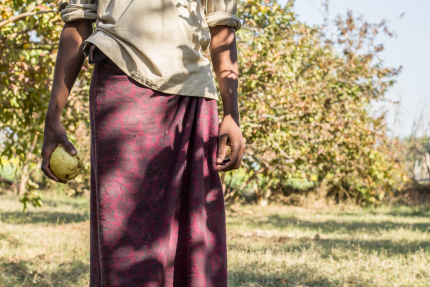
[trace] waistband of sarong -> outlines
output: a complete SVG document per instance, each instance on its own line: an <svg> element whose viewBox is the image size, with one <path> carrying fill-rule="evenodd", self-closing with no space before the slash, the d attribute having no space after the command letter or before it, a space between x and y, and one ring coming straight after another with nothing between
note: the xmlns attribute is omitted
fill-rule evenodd
<svg viewBox="0 0 430 287"><path fill-rule="evenodd" d="M94 64L98 63L103 62L114 67L119 68L114 62L99 49L96 45L92 44L90 45L88 56L88 61L90 64Z"/></svg>

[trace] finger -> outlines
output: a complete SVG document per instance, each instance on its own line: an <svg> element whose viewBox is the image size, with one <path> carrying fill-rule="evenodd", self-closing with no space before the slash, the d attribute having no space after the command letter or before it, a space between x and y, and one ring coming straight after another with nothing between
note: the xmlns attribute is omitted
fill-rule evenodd
<svg viewBox="0 0 430 287"><path fill-rule="evenodd" d="M225 157L226 149L226 145L228 137L227 135L222 135L218 136L218 143L216 165L222 164L223 161Z"/></svg>
<svg viewBox="0 0 430 287"><path fill-rule="evenodd" d="M43 166L41 167L43 168L41 168L45 175L52 180L56 182L62 183L64 184L68 182L64 181L63 181L59 179L53 174L49 167Z"/></svg>
<svg viewBox="0 0 430 287"><path fill-rule="evenodd" d="M245 144L243 143L240 150L238 163L239 167L237 168L239 168L242 162L244 153L246 148L245 149Z"/></svg>
<svg viewBox="0 0 430 287"><path fill-rule="evenodd" d="M66 183L66 182L59 179L51 170L49 166L50 157L53 151L52 147L51 149L44 149L42 153L42 160L41 169L47 177L54 181L62 183Z"/></svg>
<svg viewBox="0 0 430 287"><path fill-rule="evenodd" d="M66 134L62 134L60 137L60 142L68 153L73 156L77 154L77 152L73 144L68 139Z"/></svg>
<svg viewBox="0 0 430 287"><path fill-rule="evenodd" d="M45 162L43 162L41 168L41 169L47 177L56 182L65 183L67 182L61 180L56 176L53 173L48 165L47 166Z"/></svg>
<svg viewBox="0 0 430 287"><path fill-rule="evenodd" d="M239 168L241 163L241 159L242 143L231 143L230 148L231 146L231 154L230 161L228 162L224 165L218 166L218 171L228 171L233 170Z"/></svg>

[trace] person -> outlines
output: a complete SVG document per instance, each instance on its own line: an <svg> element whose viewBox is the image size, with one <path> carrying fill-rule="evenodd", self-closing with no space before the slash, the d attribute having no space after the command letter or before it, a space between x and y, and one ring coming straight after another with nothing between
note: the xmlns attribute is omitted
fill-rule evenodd
<svg viewBox="0 0 430 287"><path fill-rule="evenodd" d="M62 111L86 57L94 66L89 95L90 109L91 141L90 286L170 286L227 287L227 256L224 199L219 173L239 168L245 147L240 128L238 100L238 64L235 32L242 26L236 14L237 6L236 0L155 0L148 1L119 0L71 0L60 5L61 17L65 24L61 33L50 101L46 114L41 167L46 176L57 182L62 182L50 171L49 160L55 148L61 144L72 155L77 154L74 146L68 139L61 121ZM218 93L214 83L211 64L205 54L208 49L218 83L223 107L223 119L219 124L217 108ZM230 159L225 157L230 148ZM96 29L92 31L94 20Z"/></svg>

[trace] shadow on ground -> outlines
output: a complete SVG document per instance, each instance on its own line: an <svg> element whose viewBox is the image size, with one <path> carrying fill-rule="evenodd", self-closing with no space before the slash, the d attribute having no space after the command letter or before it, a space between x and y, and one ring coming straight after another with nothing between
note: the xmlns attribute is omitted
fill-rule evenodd
<svg viewBox="0 0 430 287"><path fill-rule="evenodd" d="M409 254L414 254L417 252L430 252L430 241L426 240L414 241L371 240L361 240L321 239L315 240L307 237L298 239L286 238L285 237L277 238L254 238L241 238L237 239L233 237L235 239L229 240L229 249L238 249L242 248L247 249L252 245L252 252L261 252L263 253L269 249L273 252L294 252L301 253L305 249L317 249L322 258L332 258L333 260L350 258L351 254L357 252L368 254L380 254L388 257L401 255L405 256ZM247 240L252 243L247 245Z"/></svg>
<svg viewBox="0 0 430 287"><path fill-rule="evenodd" d="M368 234L378 234L382 231L388 231L402 229L417 230L421 232L425 232L430 229L430 223L401 223L389 221L370 222L354 221L341 222L332 220L327 220L322 222L318 222L295 219L295 218L284 217L277 215L271 215L273 216L258 218L259 217L248 218L246 223L251 223L257 227L264 225L273 228L283 229L292 226L297 226L301 228L306 228L317 231L319 230L323 233L347 233L352 235L355 233L361 233L364 231Z"/></svg>
<svg viewBox="0 0 430 287"><path fill-rule="evenodd" d="M76 223L85 221L89 220L89 211L84 211L80 213L72 212L50 212L46 211L28 212L25 214L20 211L16 211L12 212L1 212L1 220L3 223L14 224L21 224L25 223L30 224L44 224L42 223L51 224L59 224Z"/></svg>
<svg viewBox="0 0 430 287"><path fill-rule="evenodd" d="M73 262L57 265L53 271L44 268L43 272L39 271L34 268L34 262L21 260L17 262L9 261L3 258L0 262L1 275L0 273L0 286L4 287L27 286L68 286L82 281L84 277L88 277L87 274L89 271L89 264L81 261L75 260Z"/></svg>
<svg viewBox="0 0 430 287"><path fill-rule="evenodd" d="M352 252L358 251L366 253L382 253L387 256L392 256L413 254L420 251L430 252L430 240L426 239L417 239L413 238L393 240L385 239L377 239L378 235L392 231L399 230L407 230L424 234L430 230L430 224L426 223L401 223L389 221L370 222L356 221L341 221L329 220L318 222L302 220L292 217L288 217L277 215L265 217L250 217L246 218L247 227L252 226L251 230L255 228L263 228L269 230L298 228L303 231L306 230L315 233L310 237L297 238L281 237L272 234L277 234L269 231L269 235L261 236L257 234L244 236L239 234L230 234L231 239L230 246L235 246L239 248L248 240L254 243L260 242L262 244L251 244L254 246L253 251L265 251L269 245L271 250L302 252L303 248L309 249L314 247L319 249L323 257L333 256L333 250L337 250L340 256L347 256ZM345 239L329 239L325 238L325 234L334 234L347 235ZM318 235L316 241L313 237ZM363 236L367 234L368 238ZM240 239L235 240L238 236Z"/></svg>
<svg viewBox="0 0 430 287"><path fill-rule="evenodd" d="M77 210L84 210L88 209L89 211L89 199L85 201L82 201L81 198L77 199L71 198L73 199L67 198L69 199L57 199L53 200L43 199L43 202L44 206L56 207L61 206L69 206Z"/></svg>
<svg viewBox="0 0 430 287"><path fill-rule="evenodd" d="M278 274L273 274L274 270L247 270L246 266L240 271L235 271L229 272L229 285L227 286L234 287L244 286L251 287L259 287L274 286L278 287L295 286L321 287L342 286L347 282L340 282L339 280L331 279L329 274L322 274L317 268L311 268L305 264L297 264L287 268ZM370 281L359 278L351 278L349 275L347 284L354 284L350 286L375 286Z"/></svg>
<svg viewBox="0 0 430 287"><path fill-rule="evenodd" d="M348 258L349 254L343 253L349 250L356 251L360 250L362 252L376 254L384 254L389 257L392 256L414 254L414 253L423 251L430 252L430 241L426 240L414 241L403 241L381 240L337 240L323 239L316 242L319 246L323 247L324 251L322 257L332 256L335 260L340 257L335 253L333 256L333 250L341 250L345 258Z"/></svg>
<svg viewBox="0 0 430 287"><path fill-rule="evenodd" d="M393 207L389 212L381 212L369 210L365 212L368 215L376 215L374 216L382 215L396 217L405 217L409 218L418 217L416 218L422 217L426 217L430 216L430 208L428 207L423 207L411 209L409 207L406 211L400 207L400 208ZM359 213L344 212L340 213L335 214L337 217L348 216L356 216L361 214Z"/></svg>

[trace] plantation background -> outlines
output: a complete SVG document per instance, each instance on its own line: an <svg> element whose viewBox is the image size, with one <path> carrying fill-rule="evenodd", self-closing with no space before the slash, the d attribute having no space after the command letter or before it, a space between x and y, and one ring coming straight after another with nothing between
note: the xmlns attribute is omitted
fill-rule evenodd
<svg viewBox="0 0 430 287"><path fill-rule="evenodd" d="M229 286L427 286L430 279L430 227L429 214L430 140L424 107L416 116L415 125L408 136L397 137L388 129L386 112L376 107L387 106L386 96L402 72L402 67L389 67L380 59L385 47L379 39L396 36L385 21L374 23L366 21L366 17L349 11L331 21L329 17L330 1L323 1L320 10L326 17L323 24L311 26L298 20L293 0L281 5L275 1L245 1L240 1L238 12L244 26L237 34L240 76L239 95L242 131L246 142L246 152L240 170L221 174L226 200L229 273ZM62 122L70 139L86 156L80 176L64 185L49 181L40 170L44 119L50 95L51 84L62 23L57 10L59 3L40 0L0 0L0 161L0 286L88 286L89 272L89 207L90 145L88 96L92 67L85 63L62 115ZM397 115L400 103L394 102L389 105ZM219 112L222 120L221 102Z"/></svg>
<svg viewBox="0 0 430 287"><path fill-rule="evenodd" d="M271 200L291 202L291 195L316 192L319 197L329 198L337 202L347 200L361 205L378 204L386 198L398 195L404 186L413 176L416 161L429 150L427 134L401 139L388 137L384 113L375 113L373 107L378 103L384 102L387 91L395 82L402 67L385 67L378 54L385 49L376 39L382 34L392 38L394 34L385 23L370 23L350 11L345 15L337 17L333 24L337 30L328 37L325 25L311 27L297 20L297 15L293 12L294 0L282 6L273 1L248 1L240 3L239 16L243 22L243 28L237 33L240 62L240 100L241 123L247 149L241 170L221 175L227 200L253 201L266 206ZM0 28L2 32L0 72L2 76L0 86L2 97L0 104L2 145L1 150L3 168L1 174L4 184L22 196L22 202L40 206L40 190L59 189L72 196L89 192L89 140L88 91L92 69L86 62L61 118L69 137L84 153L87 160L80 177L64 186L48 181L40 171L44 116L49 101L51 81L62 23L57 12L58 2L18 0L2 0Z"/></svg>

